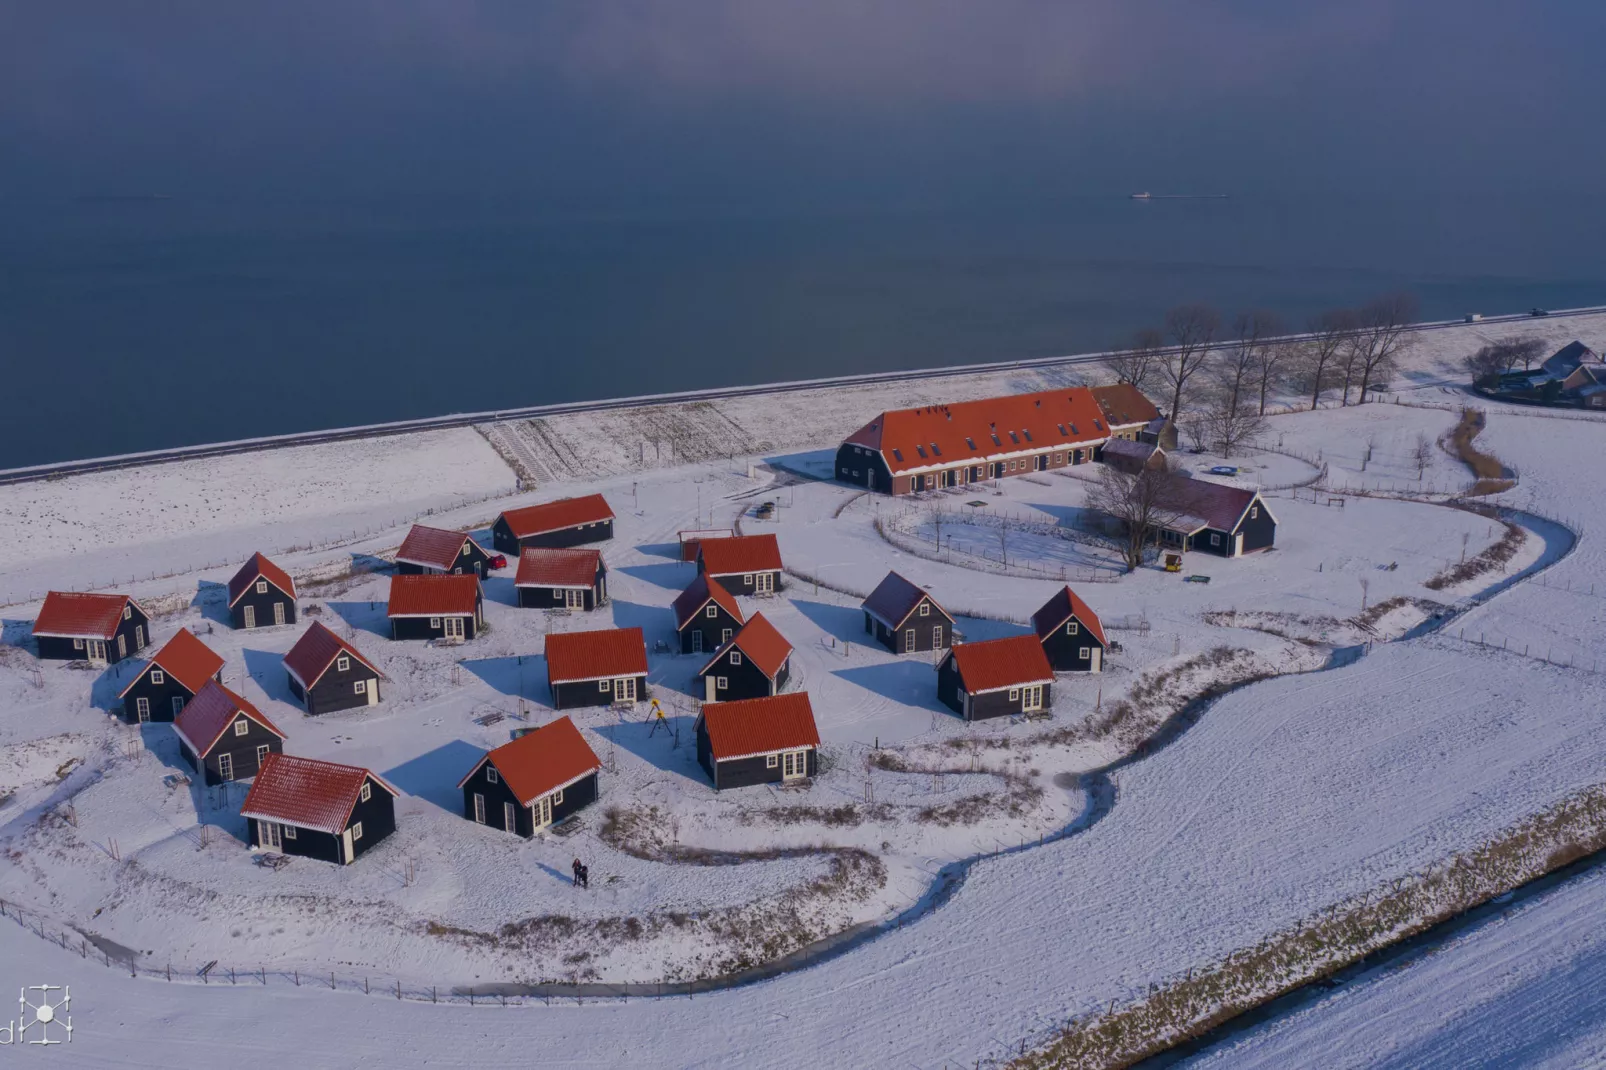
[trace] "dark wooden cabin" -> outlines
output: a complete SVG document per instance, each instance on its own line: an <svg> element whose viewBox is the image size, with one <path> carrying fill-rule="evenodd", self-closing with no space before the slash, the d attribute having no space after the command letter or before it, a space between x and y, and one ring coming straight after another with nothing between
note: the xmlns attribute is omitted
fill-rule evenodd
<svg viewBox="0 0 1606 1070"><path fill-rule="evenodd" d="M565 499L503 512L492 526L494 547L503 554L518 555L527 547L567 547L612 540L615 515L601 493Z"/></svg>
<svg viewBox="0 0 1606 1070"><path fill-rule="evenodd" d="M955 621L930 594L895 572L890 572L862 604L865 630L890 651L900 654L945 649L953 644Z"/></svg>
<svg viewBox="0 0 1606 1070"><path fill-rule="evenodd" d="M210 785L254 778L270 754L281 753L286 735L248 701L215 681L208 681L185 706L173 723L183 758Z"/></svg>
<svg viewBox="0 0 1606 1070"><path fill-rule="evenodd" d="M544 643L552 705L559 709L636 703L648 699L648 664L642 628L629 628L548 634Z"/></svg>
<svg viewBox="0 0 1606 1070"><path fill-rule="evenodd" d="M698 559L699 572L715 579L730 592L741 595L769 595L781 589L783 565L775 534L756 535L704 540L699 542Z"/></svg>
<svg viewBox="0 0 1606 1070"><path fill-rule="evenodd" d="M517 605L523 608L562 609L589 611L607 603L607 569L600 551L595 549L531 547L520 554L515 581Z"/></svg>
<svg viewBox="0 0 1606 1070"><path fill-rule="evenodd" d="M746 621L736 600L722 584L700 572L692 582L675 600L673 605L681 654L702 654L718 649L730 641Z"/></svg>
<svg viewBox="0 0 1606 1070"><path fill-rule="evenodd" d="M772 696L781 693L789 678L792 646L761 613L756 615L699 670L702 697L708 702L721 702Z"/></svg>
<svg viewBox="0 0 1606 1070"><path fill-rule="evenodd" d="M172 722L199 690L210 680L221 682L224 660L190 632L181 629L153 655L142 671L121 691L122 717L127 723Z"/></svg>
<svg viewBox="0 0 1606 1070"><path fill-rule="evenodd" d="M951 648L938 665L938 699L969 721L1034 713L1049 709L1052 703L1053 671L1039 641L1032 634L970 643L961 643Z"/></svg>
<svg viewBox="0 0 1606 1070"><path fill-rule="evenodd" d="M1101 672L1105 652L1108 646L1099 617L1068 586L1062 588L1033 614L1032 622L1035 632L1053 669L1058 672Z"/></svg>
<svg viewBox="0 0 1606 1070"><path fill-rule="evenodd" d="M802 780L817 774L820 741L808 693L795 693L739 701L704 704L696 722L698 760L712 780L715 790Z"/></svg>
<svg viewBox="0 0 1606 1070"><path fill-rule="evenodd" d="M231 624L236 630L296 623L297 618L296 591L293 579L282 569L259 552L253 555L228 582L228 607Z"/></svg>
<svg viewBox="0 0 1606 1070"><path fill-rule="evenodd" d="M487 753L458 784L464 796L464 816L473 822L500 828L527 838L593 803L599 796L600 761L570 718L563 716Z"/></svg>
<svg viewBox="0 0 1606 1070"><path fill-rule="evenodd" d="M307 715L316 715L354 708L377 705L381 700L381 672L351 645L320 622L315 622L283 657L290 691L302 702Z"/></svg>
<svg viewBox="0 0 1606 1070"><path fill-rule="evenodd" d="M466 574L457 575L419 574L391 577L387 611L393 640L438 640L457 642L475 639L483 622L483 597L478 576Z"/></svg>
<svg viewBox="0 0 1606 1070"><path fill-rule="evenodd" d="M148 642L149 616L130 596L52 591L47 594L32 630L40 659L71 661L86 661L92 665L115 664L145 648Z"/></svg>
<svg viewBox="0 0 1606 1070"><path fill-rule="evenodd" d="M1160 548L1204 552L1224 557L1234 557L1274 547L1277 521L1255 490L1197 479L1178 477L1168 503L1168 511L1173 517L1156 527Z"/></svg>
<svg viewBox="0 0 1606 1070"><path fill-rule="evenodd" d="M446 530L414 524L395 555L396 573L404 575L431 574L474 574L484 580L493 567L492 556L466 532Z"/></svg>
<svg viewBox="0 0 1606 1070"><path fill-rule="evenodd" d="M242 805L241 814L248 819L250 847L349 865L396 830L395 801L399 791L370 769L277 753L267 757Z"/></svg>

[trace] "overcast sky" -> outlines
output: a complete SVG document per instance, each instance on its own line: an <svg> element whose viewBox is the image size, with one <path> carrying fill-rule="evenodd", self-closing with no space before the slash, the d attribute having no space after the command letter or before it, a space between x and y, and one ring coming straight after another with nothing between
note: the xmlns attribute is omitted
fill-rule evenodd
<svg viewBox="0 0 1606 1070"><path fill-rule="evenodd" d="M671 0L481 0L369 0L365 2L151 3L0 0L0 192L14 196L143 192L202 196L521 195L568 210L633 212L943 204L1123 192L1598 192L1606 158L1606 102L1595 53L1606 38L1606 5L1597 0L1310 0L978 0Z"/></svg>

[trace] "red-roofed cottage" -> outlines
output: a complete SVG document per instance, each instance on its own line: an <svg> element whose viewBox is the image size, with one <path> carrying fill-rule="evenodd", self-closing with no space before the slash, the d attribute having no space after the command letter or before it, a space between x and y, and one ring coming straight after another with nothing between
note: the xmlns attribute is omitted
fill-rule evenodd
<svg viewBox="0 0 1606 1070"><path fill-rule="evenodd" d="M487 753L458 784L464 795L464 816L478 823L491 825L527 838L595 801L599 795L600 761L569 717L563 716Z"/></svg>
<svg viewBox="0 0 1606 1070"><path fill-rule="evenodd" d="M267 757L242 805L241 815L248 819L250 846L347 865L391 834L396 828L394 803L398 790L369 769L277 753Z"/></svg>
<svg viewBox="0 0 1606 1070"><path fill-rule="evenodd" d="M1033 615L1032 624L1053 670L1064 672L1101 672L1103 657L1107 644L1100 619L1083 600L1068 587L1063 587Z"/></svg>
<svg viewBox="0 0 1606 1070"><path fill-rule="evenodd" d="M699 543L698 560L699 572L716 579L731 593L746 595L768 595L781 588L782 559L775 534L756 535L704 540Z"/></svg>
<svg viewBox="0 0 1606 1070"><path fill-rule="evenodd" d="M728 642L746 621L736 600L719 581L700 573L674 601L673 606L682 654L699 654L718 649Z"/></svg>
<svg viewBox="0 0 1606 1070"><path fill-rule="evenodd" d="M50 591L47 595L32 630L40 659L90 662L95 665L114 664L146 648L149 616L130 596Z"/></svg>
<svg viewBox="0 0 1606 1070"><path fill-rule="evenodd" d="M553 706L558 709L640 702L648 697L647 679L648 665L642 628L631 628L548 634L545 643L545 655Z"/></svg>
<svg viewBox="0 0 1606 1070"><path fill-rule="evenodd" d="M208 681L186 705L173 722L182 757L210 785L253 778L271 754L281 752L285 734L245 699L214 681Z"/></svg>
<svg viewBox="0 0 1606 1070"><path fill-rule="evenodd" d="M719 702L771 696L781 693L788 681L793 647L761 613L756 615L699 670L705 702Z"/></svg>
<svg viewBox="0 0 1606 1070"><path fill-rule="evenodd" d="M519 555L525 547L566 547L609 540L613 537L614 512L600 493L506 511L499 515L492 528L494 547L505 554Z"/></svg>
<svg viewBox="0 0 1606 1070"><path fill-rule="evenodd" d="M1054 674L1040 643L1033 634L955 645L938 665L938 698L968 721L1032 713L1046 709L1051 705Z"/></svg>
<svg viewBox="0 0 1606 1070"><path fill-rule="evenodd" d="M865 631L894 653L909 653L944 649L953 643L955 621L929 593L895 572L889 572L861 606L865 616Z"/></svg>
<svg viewBox="0 0 1606 1070"><path fill-rule="evenodd" d="M546 548L530 547L521 552L515 580L517 605L523 608L591 610L608 602L606 568L600 550L576 548Z"/></svg>
<svg viewBox="0 0 1606 1070"><path fill-rule="evenodd" d="M315 622L300 638L283 659L291 692L302 702L307 713L313 715L378 704L381 700L380 682L383 674L354 647L320 622Z"/></svg>
<svg viewBox="0 0 1606 1070"><path fill-rule="evenodd" d="M475 638L483 619L483 597L478 576L470 574L454 575L421 574L392 576L387 609L393 639L462 641Z"/></svg>
<svg viewBox="0 0 1606 1070"><path fill-rule="evenodd" d="M129 723L171 722L209 680L220 680L224 660L187 630L181 630L152 656L146 666L121 692L123 719Z"/></svg>
<svg viewBox="0 0 1606 1070"><path fill-rule="evenodd" d="M796 693L731 702L704 704L696 722L698 759L712 779L715 790L804 779L817 773L820 740L807 693Z"/></svg>
<svg viewBox="0 0 1606 1070"><path fill-rule="evenodd" d="M259 552L254 554L228 582L228 607L232 626L237 629L249 629L262 626L291 624L296 621L296 591L293 579L281 568Z"/></svg>

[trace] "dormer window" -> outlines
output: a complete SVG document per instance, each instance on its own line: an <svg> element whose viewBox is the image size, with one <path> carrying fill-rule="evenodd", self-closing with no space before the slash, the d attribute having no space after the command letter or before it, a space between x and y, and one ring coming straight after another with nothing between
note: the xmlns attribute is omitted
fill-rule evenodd
<svg viewBox="0 0 1606 1070"><path fill-rule="evenodd" d="M901 462L904 460L900 449L894 448L892 452L896 461Z"/></svg>
<svg viewBox="0 0 1606 1070"><path fill-rule="evenodd" d="M940 448L936 443L931 443L931 449L934 456L941 457L942 455Z"/></svg>
<svg viewBox="0 0 1606 1070"><path fill-rule="evenodd" d="M1019 435L1013 431L1008 432L1013 443L1017 445L1021 442L1020 441Z"/></svg>
<svg viewBox="0 0 1606 1070"><path fill-rule="evenodd" d="M919 456L923 459L927 457L927 454L924 446L917 444L915 447Z"/></svg>
<svg viewBox="0 0 1606 1070"><path fill-rule="evenodd" d="M1072 435L1080 434L1075 424L1073 422L1070 426L1070 430Z"/></svg>
<svg viewBox="0 0 1606 1070"><path fill-rule="evenodd" d="M991 436L992 441L995 446L1001 446L1001 441L997 433L993 432Z"/></svg>
<svg viewBox="0 0 1606 1070"><path fill-rule="evenodd" d="M1031 433L1029 429L1025 429L1022 433L1024 436L1027 442L1032 442L1033 440Z"/></svg>
<svg viewBox="0 0 1606 1070"><path fill-rule="evenodd" d="M1062 422L1057 425L1057 430L1061 436L1065 436L1067 434L1066 427Z"/></svg>
<svg viewBox="0 0 1606 1070"><path fill-rule="evenodd" d="M968 435L965 439L968 448L976 451L977 447L973 438Z"/></svg>

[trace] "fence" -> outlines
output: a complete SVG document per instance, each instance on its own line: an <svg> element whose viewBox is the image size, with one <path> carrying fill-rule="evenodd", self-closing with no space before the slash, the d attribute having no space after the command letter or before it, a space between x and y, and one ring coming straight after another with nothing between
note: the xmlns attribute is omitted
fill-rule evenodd
<svg viewBox="0 0 1606 1070"><path fill-rule="evenodd" d="M1582 657L1575 659L1568 654L1561 660L1556 660L1554 647L1548 644L1543 655L1532 651L1532 643L1524 643L1520 651L1503 636L1498 644L1486 640L1484 632L1470 637L1462 629L1452 636L1445 633L1446 638L1491 650L1500 650L1554 666L1600 674L1600 659L1594 656L1586 664Z"/></svg>
<svg viewBox="0 0 1606 1070"><path fill-rule="evenodd" d="M883 514L874 521L875 530L884 540L902 551L927 560L999 575L1083 583L1115 583L1121 577L1114 569L1113 558L1111 574L1102 574L1094 569L1073 569L1067 566L1040 565L1022 559L1008 560L1007 533L1016 532L1072 542L1087 542L1060 525L989 514L966 515L940 510L907 509L897 513ZM951 517L954 524L998 527L1004 536L1004 544L995 556L985 548L965 543L956 546L951 535L945 542L927 544L913 532L927 515L932 517L935 527L934 540L941 540L941 517Z"/></svg>

